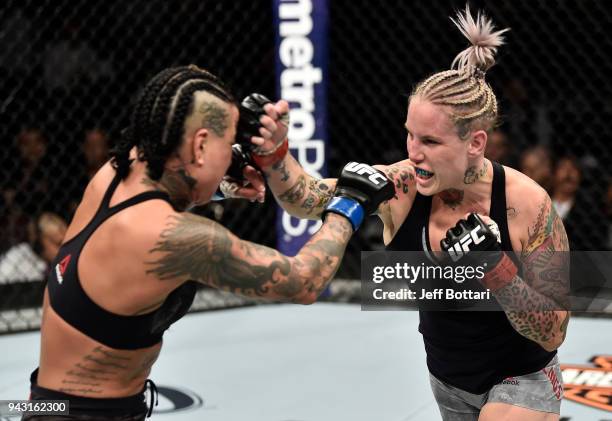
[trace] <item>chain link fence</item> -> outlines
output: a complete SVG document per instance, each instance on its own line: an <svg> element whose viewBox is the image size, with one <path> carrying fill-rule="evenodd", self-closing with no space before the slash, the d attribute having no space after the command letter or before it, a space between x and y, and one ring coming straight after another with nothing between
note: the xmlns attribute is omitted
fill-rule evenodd
<svg viewBox="0 0 612 421"><path fill-rule="evenodd" d="M254 90L274 98L274 30L270 0L232 2L217 0L18 0L4 0L0 6L0 137L0 291L0 330L18 330L36 327L43 287L47 242L57 241L57 216L69 222L86 184L127 122L130 104L146 81L164 67L194 63L223 77L238 99ZM499 50L498 63L487 76L498 95L503 123L490 145L489 156L529 174L549 190L563 207L573 203L564 220L574 249L610 250L608 230L612 213L612 189L609 185L612 122L612 40L605 31L612 23L612 4L603 0L471 1L472 9L484 8L500 28L510 26L506 45ZM335 175L348 159L372 163L391 163L406 157L404 128L406 98L414 84L433 72L446 69L466 42L447 17L465 6L465 1L431 0L426 2L402 1L330 0L329 67L329 173ZM271 195L263 205L234 200L207 206L197 212L220 221L240 237L274 247L275 207ZM382 226L374 217L351 241L339 277L359 279L360 251L381 248Z"/></svg>
<svg viewBox="0 0 612 421"><path fill-rule="evenodd" d="M43 0L7 0L0 5L0 134L3 146L0 154L0 282L0 330L19 330L37 327L45 271L45 250L52 249L63 223L59 218L69 222L90 177L107 158L108 151L129 119L130 105L146 82L163 68L193 63L222 76L238 99L255 90L274 98L274 32L272 24L272 4L267 0L232 2L197 0L131 0L127 1ZM273 246L275 242L273 200L262 205L231 201L222 205L214 205L198 210L202 214L220 220L240 237ZM215 295L211 301L214 307L218 301Z"/></svg>
<svg viewBox="0 0 612 421"><path fill-rule="evenodd" d="M573 250L609 250L608 227L612 210L612 203L608 197L612 141L612 83L607 75L612 74L612 40L605 30L612 22L612 3L601 0L573 1L569 0L545 1L492 0L488 1L470 1L471 10L484 9L500 29L510 27L511 31L506 34L507 43L498 50L498 62L486 75L499 99L502 124L488 153L498 161L524 171L545 186L553 198L556 192L569 194L579 184L574 207L564 219ZM417 82L437 71L448 69L455 55L466 47L467 42L447 17L465 6L465 1L441 1L382 2L375 6L366 0L331 2L330 35L330 75L329 110L332 175L348 159L367 162L392 163L406 157L405 137L406 97ZM353 242L348 254L355 257L346 276L359 276L359 249L380 237L381 227L368 226L360 233L361 239ZM571 164L562 165L555 175L555 162L567 156Z"/></svg>

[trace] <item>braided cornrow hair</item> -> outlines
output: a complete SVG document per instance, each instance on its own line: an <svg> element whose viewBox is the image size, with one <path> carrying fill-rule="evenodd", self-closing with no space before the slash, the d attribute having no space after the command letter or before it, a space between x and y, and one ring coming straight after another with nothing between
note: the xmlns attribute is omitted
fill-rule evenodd
<svg viewBox="0 0 612 421"><path fill-rule="evenodd" d="M162 176L167 158L182 142L185 121L191 114L193 110L195 91L205 91L228 103L235 104L235 100L224 85L216 76L194 65L165 69L151 79L139 96L132 113L129 127L122 132L121 140L111 152L112 164L122 179L128 176L130 164L129 153L133 146L138 146L138 159L147 162L148 175L153 180L159 180Z"/></svg>
<svg viewBox="0 0 612 421"><path fill-rule="evenodd" d="M418 84L411 94L411 98L418 96L437 105L449 106L452 119L456 126L460 138L465 139L470 132L477 129L491 130L495 126L498 116L497 100L490 85L485 80L485 72L495 64L495 55L498 47L504 44L504 39L503 35L509 28L494 32L494 26L491 20L480 11L474 19L467 5L465 11L457 13L457 17L451 19L461 32L469 41L471 45L456 56L451 65L451 70L436 73Z"/></svg>

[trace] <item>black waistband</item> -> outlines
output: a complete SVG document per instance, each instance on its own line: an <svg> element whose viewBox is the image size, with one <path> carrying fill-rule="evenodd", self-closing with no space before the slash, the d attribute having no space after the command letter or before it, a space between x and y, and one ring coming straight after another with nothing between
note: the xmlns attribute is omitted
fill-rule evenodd
<svg viewBox="0 0 612 421"><path fill-rule="evenodd" d="M98 416L102 415L111 416L116 416L136 414L146 414L150 417L154 406L157 406L157 389L153 381L147 380L141 392L131 396L116 398L91 398L73 395L62 392L41 387L37 384L38 368L32 372L30 379L31 387L31 393L30 400L69 400L69 410L71 415L85 415ZM144 396L148 385L150 392L151 401L148 407Z"/></svg>

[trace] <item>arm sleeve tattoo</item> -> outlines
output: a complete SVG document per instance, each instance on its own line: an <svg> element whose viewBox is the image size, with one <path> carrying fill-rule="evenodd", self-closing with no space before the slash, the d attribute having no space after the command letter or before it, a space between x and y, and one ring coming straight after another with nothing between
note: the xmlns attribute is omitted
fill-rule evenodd
<svg viewBox="0 0 612 421"><path fill-rule="evenodd" d="M565 339L567 325L569 320L569 244L563 224L556 212L549 197L546 195L541 202L537 218L528 229L528 241L521 254L521 262L523 270L523 277L516 276L512 282L495 293L496 298L505 311L510 322L518 333L538 343L548 350L556 349Z"/></svg>
<svg viewBox="0 0 612 421"><path fill-rule="evenodd" d="M147 271L162 280L176 279L183 280L196 280L209 286L252 297L263 297L276 300L310 303L314 301L327 285L337 270L352 232L350 222L341 216L332 215L295 257L288 257L271 248L242 240L217 223L195 215L184 213L172 216L154 248L150 251L152 258L148 263L151 268Z"/></svg>
<svg viewBox="0 0 612 421"><path fill-rule="evenodd" d="M320 179L309 175L291 155L287 154L284 159L265 170L266 179L269 186L280 206L292 216L304 219L319 219L328 202L332 198L336 183L336 179Z"/></svg>

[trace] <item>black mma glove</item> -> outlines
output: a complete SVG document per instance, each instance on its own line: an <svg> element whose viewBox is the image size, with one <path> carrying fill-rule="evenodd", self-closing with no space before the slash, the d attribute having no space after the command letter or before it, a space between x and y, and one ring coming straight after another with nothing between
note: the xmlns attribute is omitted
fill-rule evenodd
<svg viewBox="0 0 612 421"><path fill-rule="evenodd" d="M381 203L394 197L395 189L392 181L387 178L384 173L366 164L354 162L350 162L343 169L337 183L333 198L331 199L323 213L323 219L328 212L336 213L346 217L351 223L354 231L356 231L362 223L365 216L375 213L378 207Z"/></svg>
<svg viewBox="0 0 612 421"><path fill-rule="evenodd" d="M252 152L255 147L250 140L254 136L260 136L259 128L262 127L259 118L266 113L263 109L264 105L271 102L268 98L260 94L255 93L244 98L239 107L240 115L237 126L236 141L232 148L232 161L228 170L227 175L236 180L240 181L245 180L241 172L248 164L259 170L261 170L254 161L252 157Z"/></svg>
<svg viewBox="0 0 612 421"><path fill-rule="evenodd" d="M259 120L261 116L265 115L264 106L271 102L268 98L260 94L254 93L244 98L239 107L240 116L237 127L236 142L241 145L244 152L250 154L255 147L251 141L251 137L256 136L260 136L259 128L262 127Z"/></svg>
<svg viewBox="0 0 612 421"><path fill-rule="evenodd" d="M232 147L232 159L223 182L213 197L213 200L222 200L229 197L234 197L231 192L236 190L236 186L240 187L247 183L243 173L244 168L250 165L260 172L262 167L270 165L284 158L288 150L288 142L286 138L270 151L260 152L256 146L251 143L252 136L261 136L259 130L261 126L260 117L266 114L263 108L266 104L271 103L269 99L261 94L253 93L244 98L239 106L240 116L237 126L236 142ZM287 115L280 119L288 124Z"/></svg>
<svg viewBox="0 0 612 421"><path fill-rule="evenodd" d="M266 114L263 107L267 104L272 102L268 98L260 94L254 93L244 98L240 106L240 118L238 123L236 140L242 145L243 152L248 155L249 164L260 170L264 167L270 166L283 159L288 151L288 140L286 137L278 142L273 149L264 151L252 144L251 137L256 136L260 136L259 129L261 127L260 117ZM288 114L280 116L280 120L283 124L289 125Z"/></svg>
<svg viewBox="0 0 612 421"><path fill-rule="evenodd" d="M446 237L440 241L441 249L447 252L454 263L463 260L467 263L474 266L483 266L485 274L481 281L484 286L492 291L498 290L512 281L517 274L518 270L511 258L502 250L498 227L496 223L486 224L476 213L471 213L467 219L460 219L455 226L446 232Z"/></svg>
<svg viewBox="0 0 612 421"><path fill-rule="evenodd" d="M246 166L252 166L261 173L261 169L253 159L252 152L255 146L251 141L251 137L256 136L260 136L259 129L261 126L259 119L264 113L263 106L271 101L263 95L257 94L251 94L243 99L239 107L240 115L237 127L236 138L236 142L232 147L232 158L231 163L226 173L226 182L233 183L239 186L247 182L242 172ZM221 187L213 196L213 200L222 200L228 197Z"/></svg>
<svg viewBox="0 0 612 421"><path fill-rule="evenodd" d="M259 169L251 159L249 153L244 150L245 149L243 145L239 143L235 143L232 147L232 158L230 166L227 171L225 175L237 181L245 181L243 171L246 166L250 165L259 170Z"/></svg>

